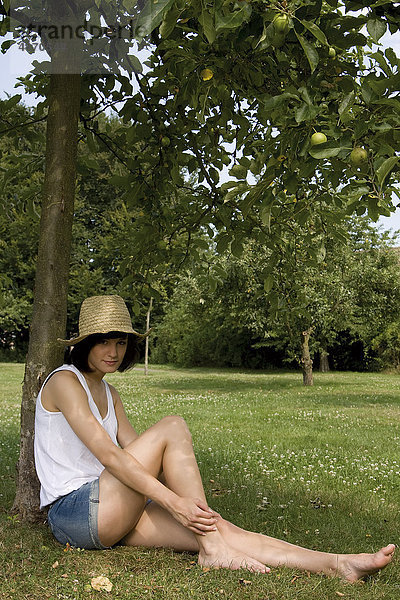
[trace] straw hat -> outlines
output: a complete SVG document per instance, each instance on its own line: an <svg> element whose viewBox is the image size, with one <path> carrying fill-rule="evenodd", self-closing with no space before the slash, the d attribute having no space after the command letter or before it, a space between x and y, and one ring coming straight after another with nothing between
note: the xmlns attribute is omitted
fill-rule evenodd
<svg viewBox="0 0 400 600"><path fill-rule="evenodd" d="M114 332L118 332L136 335L140 340L149 335L150 330L144 334L140 334L133 329L129 312L123 299L117 295L108 295L104 296L94 296L86 298L83 302L81 306L79 318L79 335L69 340L58 339L65 345L75 345L90 335L94 334Z"/></svg>

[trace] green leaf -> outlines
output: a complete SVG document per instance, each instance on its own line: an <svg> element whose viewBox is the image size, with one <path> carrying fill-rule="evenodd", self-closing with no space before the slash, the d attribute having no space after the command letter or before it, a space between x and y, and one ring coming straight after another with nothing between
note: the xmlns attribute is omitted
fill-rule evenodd
<svg viewBox="0 0 400 600"><path fill-rule="evenodd" d="M394 187L390 187L389 190L390 191L396 195L399 199L400 201L400 190Z"/></svg>
<svg viewBox="0 0 400 600"><path fill-rule="evenodd" d="M400 116L400 100L393 98L384 98L379 100L372 102L372 104L390 106L395 109L398 113ZM387 125L391 128L391 127L388 123Z"/></svg>
<svg viewBox="0 0 400 600"><path fill-rule="evenodd" d="M242 166L243 165L236 164L229 170L229 174L237 179L246 179L248 171L246 167Z"/></svg>
<svg viewBox="0 0 400 600"><path fill-rule="evenodd" d="M22 97L19 93L9 98L2 103L2 111L8 110L13 108L14 107L21 101Z"/></svg>
<svg viewBox="0 0 400 600"><path fill-rule="evenodd" d="M310 66L312 74L315 70L319 62L319 56L317 51L314 46L307 41L304 37L296 32L296 35L304 51Z"/></svg>
<svg viewBox="0 0 400 600"><path fill-rule="evenodd" d="M264 291L268 294L271 290L273 286L274 282L273 276L270 273L264 280Z"/></svg>
<svg viewBox="0 0 400 600"><path fill-rule="evenodd" d="M385 51L385 56L389 61L392 66L392 67L399 66L400 64L400 60L392 48L387 48Z"/></svg>
<svg viewBox="0 0 400 600"><path fill-rule="evenodd" d="M341 151L346 148L340 147L333 147L326 144L320 144L309 149L309 153L312 157L318 159L329 158L337 156Z"/></svg>
<svg viewBox="0 0 400 600"><path fill-rule="evenodd" d="M133 72L140 73L140 75L143 71L143 68L141 63L138 57L132 54L127 55L127 59L131 65L132 69Z"/></svg>
<svg viewBox="0 0 400 600"><path fill-rule="evenodd" d="M315 23L307 21L301 20L300 19L301 24L309 31L313 34L315 38L323 44L329 46L328 40L327 39L324 33Z"/></svg>
<svg viewBox="0 0 400 600"><path fill-rule="evenodd" d="M239 207L242 214L245 219L246 219L254 203L254 195L250 193L248 193L243 199L240 203Z"/></svg>
<svg viewBox="0 0 400 600"><path fill-rule="evenodd" d="M368 215L375 223L378 219L380 214L377 202L377 198L373 197L368 197Z"/></svg>
<svg viewBox="0 0 400 600"><path fill-rule="evenodd" d="M294 173L289 173L288 175L284 177L284 185L286 189L290 194L295 194L299 186L299 182L296 174Z"/></svg>
<svg viewBox="0 0 400 600"><path fill-rule="evenodd" d="M175 1L176 0L147 0L138 18L136 31L139 38L143 38L148 35L160 24L163 19L164 14L171 8Z"/></svg>
<svg viewBox="0 0 400 600"><path fill-rule="evenodd" d="M299 89L301 96L308 105L312 105L312 99L311 99L309 91L306 86L301 86Z"/></svg>
<svg viewBox="0 0 400 600"><path fill-rule="evenodd" d="M137 0L123 0L123 3L124 7L130 11L131 11L135 8L137 4ZM101 0L95 0L96 6L100 7L101 3Z"/></svg>
<svg viewBox="0 0 400 600"><path fill-rule="evenodd" d="M263 106L268 110L273 109L278 107L282 104L287 102L288 100L293 99L299 100L298 96L294 94L285 92L283 94L271 97L263 101Z"/></svg>
<svg viewBox="0 0 400 600"><path fill-rule="evenodd" d="M216 37L216 31L214 23L214 15L207 11L208 10L203 10L199 17L199 22L203 29L205 35L209 43L211 44L215 41Z"/></svg>
<svg viewBox="0 0 400 600"><path fill-rule="evenodd" d="M218 184L220 179L220 174L218 170L212 167L209 167L209 175L215 184Z"/></svg>
<svg viewBox="0 0 400 600"><path fill-rule="evenodd" d="M117 182L115 185L127 188L127 193L123 196L127 199L127 203L129 207L136 207L139 201L141 201L145 195L145 188L144 184L138 184L132 185L130 181L129 184L124 184L123 182L119 184ZM117 175L113 177L118 177Z"/></svg>
<svg viewBox="0 0 400 600"><path fill-rule="evenodd" d="M262 45L265 40L267 40L268 36L267 32L267 28L270 24L265 23L264 26L263 32L255 47L256 50L260 45Z"/></svg>
<svg viewBox="0 0 400 600"><path fill-rule="evenodd" d="M388 4L393 4L393 0L378 0L369 6L371 7L369 8L373 8L381 6Z"/></svg>
<svg viewBox="0 0 400 600"><path fill-rule="evenodd" d="M326 248L324 244L320 244L322 245L318 248L316 256L318 261L322 263L325 259L326 255Z"/></svg>
<svg viewBox="0 0 400 600"><path fill-rule="evenodd" d="M16 43L16 40L7 40L1 44L1 52L4 54L12 45Z"/></svg>
<svg viewBox="0 0 400 600"><path fill-rule="evenodd" d="M373 53L369 54L369 57L375 59L378 63L386 75L388 77L389 77L393 74L392 71L386 61L384 55L380 52L375 52L377 53Z"/></svg>
<svg viewBox="0 0 400 600"><path fill-rule="evenodd" d="M243 252L243 244L241 240L235 238L232 242L231 245L231 252L236 258L240 258L242 256Z"/></svg>
<svg viewBox="0 0 400 600"><path fill-rule="evenodd" d="M383 20L379 19L369 19L367 22L367 30L370 35L375 42L378 42L381 37L386 33L387 25Z"/></svg>
<svg viewBox="0 0 400 600"><path fill-rule="evenodd" d="M318 108L312 105L307 104L303 103L300 107L296 109L295 114L296 122L299 123L306 121L313 120L318 113Z"/></svg>
<svg viewBox="0 0 400 600"><path fill-rule="evenodd" d="M86 130L86 138L88 147L90 151L94 154L96 153L98 149L96 140L95 135L91 132L92 131Z"/></svg>
<svg viewBox="0 0 400 600"><path fill-rule="evenodd" d="M263 206L260 210L260 214L261 220L264 226L266 226L270 231L271 215L271 207L267 207Z"/></svg>
<svg viewBox="0 0 400 600"><path fill-rule="evenodd" d="M226 251L231 241L231 236L227 234L221 234L218 239L217 245L216 248L218 253L222 253Z"/></svg>
<svg viewBox="0 0 400 600"><path fill-rule="evenodd" d="M140 314L142 307L139 301L135 300L133 300L131 304L131 309L133 313L133 314L138 315Z"/></svg>
<svg viewBox="0 0 400 600"><path fill-rule="evenodd" d="M228 191L232 188L236 188L238 184L238 182L236 181L227 181L221 185L221 191L224 192Z"/></svg>
<svg viewBox="0 0 400 600"><path fill-rule="evenodd" d="M176 7L172 7L165 15L163 20L160 26L159 30L161 37L165 39L171 34L175 27L178 19L182 11L181 9Z"/></svg>
<svg viewBox="0 0 400 600"><path fill-rule="evenodd" d="M339 115L341 116L348 112L353 104L354 104L355 97L355 93L356 92L352 91L350 93L346 95L340 104L338 110Z"/></svg>
<svg viewBox="0 0 400 600"><path fill-rule="evenodd" d="M239 27L246 21L250 18L252 11L251 7L246 1L243 7L239 10L231 12L225 16L221 12L217 12L215 16L215 28L217 33L222 30L227 29L235 29Z"/></svg>
<svg viewBox="0 0 400 600"><path fill-rule="evenodd" d="M365 103L368 104L378 99L377 96L370 85L368 81L364 81L361 86L361 91L362 97Z"/></svg>
<svg viewBox="0 0 400 600"><path fill-rule="evenodd" d="M379 168L377 169L376 174L377 180L380 186L382 186L386 178L392 170L396 165L399 160L399 157L394 156L385 160Z"/></svg>
<svg viewBox="0 0 400 600"><path fill-rule="evenodd" d="M207 241L206 240L201 238L196 238L198 239L193 240L194 245L198 248L199 248L203 250L207 250L209 249L209 245Z"/></svg>

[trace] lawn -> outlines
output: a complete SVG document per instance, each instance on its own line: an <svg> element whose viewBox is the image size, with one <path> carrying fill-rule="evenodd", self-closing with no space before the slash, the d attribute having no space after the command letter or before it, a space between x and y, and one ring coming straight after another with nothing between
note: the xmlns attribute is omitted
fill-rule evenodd
<svg viewBox="0 0 400 600"><path fill-rule="evenodd" d="M400 536L400 415L399 378L395 375L347 373L316 374L313 388L303 388L300 374L283 372L248 372L232 370L152 368L146 378L140 366L128 373L114 375L108 379L118 387L134 426L140 432L164 415L181 414L190 426L210 505L238 525L315 549L336 552L371 552L390 542L398 544ZM53 540L45 525L26 526L9 513L14 493L14 472L18 451L19 409L23 366L0 364L3 392L1 400L0 481L0 599L37 600L122 598L128 600L149 598L188 599L238 598L257 600L400 599L400 553L386 570L362 583L350 585L339 580L280 568L268 575L223 571L202 571L197 565L195 556L158 550L120 548L102 552L65 549ZM114 584L111 592L96 591L90 587L91 578L104 575Z"/></svg>

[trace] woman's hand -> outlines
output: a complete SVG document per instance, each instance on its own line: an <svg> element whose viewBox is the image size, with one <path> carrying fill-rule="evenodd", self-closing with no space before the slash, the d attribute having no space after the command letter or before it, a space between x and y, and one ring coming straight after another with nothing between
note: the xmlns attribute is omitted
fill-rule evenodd
<svg viewBox="0 0 400 600"><path fill-rule="evenodd" d="M208 532L217 530L215 524L217 520L212 510L207 506L206 502L198 498L184 497L177 497L170 508L170 511L174 518L183 525L197 535L204 535Z"/></svg>

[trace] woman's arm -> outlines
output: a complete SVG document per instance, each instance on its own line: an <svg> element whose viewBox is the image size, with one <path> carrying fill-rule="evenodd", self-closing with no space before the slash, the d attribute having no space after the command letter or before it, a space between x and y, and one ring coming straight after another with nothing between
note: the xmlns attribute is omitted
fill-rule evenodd
<svg viewBox="0 0 400 600"><path fill-rule="evenodd" d="M119 395L115 388L110 385L114 406L115 411L118 424L117 440L122 449L127 446L132 442L139 437L137 433L130 422L127 416L123 405Z"/></svg>
<svg viewBox="0 0 400 600"><path fill-rule="evenodd" d="M212 513L205 503L196 499L180 497L145 470L141 464L129 453L114 444L108 434L91 412L88 402L86 393L74 374L66 372L55 373L43 390L44 396L51 399L52 410L61 411L75 433L86 446L106 469L121 482L147 497L151 498L167 510L181 523L196 533L202 533L213 529L214 523ZM126 427L125 436L131 435ZM46 400L46 408L50 409L49 404Z"/></svg>

